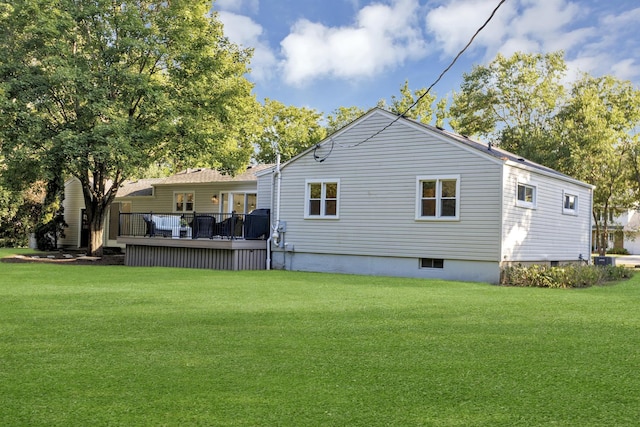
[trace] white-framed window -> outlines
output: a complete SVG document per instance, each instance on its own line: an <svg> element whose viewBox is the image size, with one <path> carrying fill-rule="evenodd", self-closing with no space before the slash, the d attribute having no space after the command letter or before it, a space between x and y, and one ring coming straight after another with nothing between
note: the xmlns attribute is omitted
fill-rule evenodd
<svg viewBox="0 0 640 427"><path fill-rule="evenodd" d="M517 186L516 199L516 205L521 207L532 208L536 208L537 192L537 187L531 184L518 182Z"/></svg>
<svg viewBox="0 0 640 427"><path fill-rule="evenodd" d="M239 193L221 193L221 199L219 203L221 213L225 213L248 214L256 208L257 198L257 193Z"/></svg>
<svg viewBox="0 0 640 427"><path fill-rule="evenodd" d="M563 192L563 213L571 215L577 215L578 211L578 196L567 192Z"/></svg>
<svg viewBox="0 0 640 427"><path fill-rule="evenodd" d="M325 179L321 180L306 180L305 207L305 218L322 218L337 219L339 211L339 201L340 181L337 179Z"/></svg>
<svg viewBox="0 0 640 427"><path fill-rule="evenodd" d="M195 199L194 192L174 192L174 211L179 213L184 212L193 212L195 209Z"/></svg>
<svg viewBox="0 0 640 427"><path fill-rule="evenodd" d="M444 176L417 176L417 194L416 219L421 220L458 220L460 208L460 175L448 175Z"/></svg>

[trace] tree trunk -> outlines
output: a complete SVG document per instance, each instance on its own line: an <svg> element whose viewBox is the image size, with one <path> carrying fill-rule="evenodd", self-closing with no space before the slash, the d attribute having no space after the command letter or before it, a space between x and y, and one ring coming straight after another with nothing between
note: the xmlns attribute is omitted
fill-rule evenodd
<svg viewBox="0 0 640 427"><path fill-rule="evenodd" d="M89 230L90 232L88 246L88 253L92 256L101 257L103 254L104 221L108 206L105 208L102 203L97 202L94 200L85 198L85 210L89 224Z"/></svg>
<svg viewBox="0 0 640 427"><path fill-rule="evenodd" d="M91 256L100 257L103 255L103 250L104 222L102 219L105 215L98 215L94 214L94 220L90 224L90 231L89 244L88 251ZM96 218L100 218L97 221Z"/></svg>
<svg viewBox="0 0 640 427"><path fill-rule="evenodd" d="M598 239L599 240L598 251L599 256L604 256L606 255L606 251L608 244L608 234L605 230L599 234Z"/></svg>
<svg viewBox="0 0 640 427"><path fill-rule="evenodd" d="M108 185L99 177L105 174L94 174L93 178L85 177L81 180L85 205L85 211L89 225L89 229L90 233L88 245L88 253L92 256L101 257L103 254L103 246L105 219L115 196L117 189L121 183L120 178L120 173L118 172L112 184Z"/></svg>

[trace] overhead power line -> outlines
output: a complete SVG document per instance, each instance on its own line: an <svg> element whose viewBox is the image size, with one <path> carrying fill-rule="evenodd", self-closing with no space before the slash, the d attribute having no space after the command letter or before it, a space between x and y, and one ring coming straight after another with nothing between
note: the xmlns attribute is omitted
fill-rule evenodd
<svg viewBox="0 0 640 427"><path fill-rule="evenodd" d="M402 117L405 117L407 113L417 105L444 76L453 66L462 55L470 46L478 35L489 23L493 18L498 10L507 0L500 0L499 2L490 15L486 20L476 31L465 46L461 49L448 66L443 70L435 81L428 87L426 91L415 100L405 111L398 115L395 119L378 131L360 142L344 148L350 148L358 146L370 140L383 132L390 127ZM323 162L332 153L334 144L333 138L331 138L332 143L330 151L323 157L316 156L317 144L314 150L314 159L319 162Z"/></svg>

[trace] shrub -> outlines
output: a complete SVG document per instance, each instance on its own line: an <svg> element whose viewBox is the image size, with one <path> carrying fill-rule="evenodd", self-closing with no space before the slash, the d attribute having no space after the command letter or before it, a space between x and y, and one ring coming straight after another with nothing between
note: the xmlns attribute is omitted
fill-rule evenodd
<svg viewBox="0 0 640 427"><path fill-rule="evenodd" d="M617 281L629 278L633 275L633 271L621 266L601 266L572 264L556 267L552 267L540 265L523 266L519 265L506 267L502 270L501 279L501 285L528 287L567 288L579 288L592 286L601 284L611 281Z"/></svg>
<svg viewBox="0 0 640 427"><path fill-rule="evenodd" d="M629 255L629 253L627 249L623 248L611 248L606 251L608 255L609 254L625 255Z"/></svg>
<svg viewBox="0 0 640 427"><path fill-rule="evenodd" d="M46 251L57 249L59 237L64 237L64 227L67 226L61 213L59 213L50 221L36 225L35 230L36 243L39 250Z"/></svg>

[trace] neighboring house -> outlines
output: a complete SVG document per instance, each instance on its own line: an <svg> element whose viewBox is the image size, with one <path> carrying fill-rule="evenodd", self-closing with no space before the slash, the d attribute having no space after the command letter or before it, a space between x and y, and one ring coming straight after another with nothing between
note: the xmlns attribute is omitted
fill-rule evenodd
<svg viewBox="0 0 640 427"><path fill-rule="evenodd" d="M616 209L609 212L608 227L607 250L618 249L626 249L629 254L637 255L640 254L640 237L638 233L640 230L640 212L635 209ZM594 253L598 251L598 239L596 239L596 228L594 223L593 230L592 244ZM602 222L602 215L600 211L596 210L598 221Z"/></svg>
<svg viewBox="0 0 640 427"><path fill-rule="evenodd" d="M125 247L123 243L118 243L119 220L120 214L147 213L176 216L182 215L205 214L226 215L234 212L240 215L247 214L256 208L257 182L255 173L273 165L257 165L249 168L244 172L235 176L226 175L214 170L204 168L187 170L166 178L146 179L126 182L119 190L105 222L104 245ZM65 220L69 227L65 229L65 237L60 240L60 246L72 248L86 247L88 242L88 226L83 217L85 207L80 181L73 177L65 183L65 198L63 202Z"/></svg>
<svg viewBox="0 0 640 427"><path fill-rule="evenodd" d="M258 172L258 205L271 208L275 239L271 259L273 268L296 270L498 282L501 267L521 263L559 264L589 259L591 243L592 186L494 147L378 109L374 109L351 124L279 167Z"/></svg>

